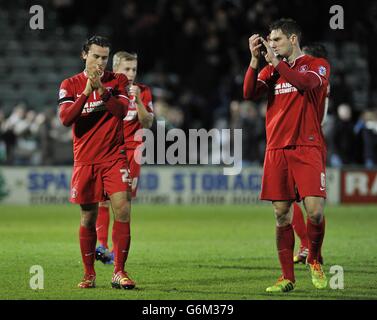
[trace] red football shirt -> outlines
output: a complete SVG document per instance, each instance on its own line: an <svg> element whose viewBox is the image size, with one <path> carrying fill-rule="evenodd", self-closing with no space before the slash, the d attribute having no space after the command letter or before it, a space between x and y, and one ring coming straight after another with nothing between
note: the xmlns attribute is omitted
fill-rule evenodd
<svg viewBox="0 0 377 320"><path fill-rule="evenodd" d="M126 157L122 147L124 142L123 133L123 123L122 119L115 116L108 111L98 92L94 91L87 99L80 116L72 125L73 139L73 147L74 161L75 165L85 165L105 162L115 160L119 158ZM59 94L59 107L64 108L70 105L80 97L85 88L87 79L85 71L65 80L61 84ZM113 96L119 99L123 99L125 105L128 104L125 90L128 80L126 76L122 74L116 74L112 72L105 71L101 79L102 83L106 89L111 91Z"/></svg>
<svg viewBox="0 0 377 320"><path fill-rule="evenodd" d="M324 112L325 101L328 89L330 68L326 60L322 58L317 58L307 55L303 55L299 57L290 65L286 62L280 62L287 64L289 68L303 74L310 72L314 73L319 79L320 85L310 90L299 90L286 80L272 65L268 65L262 69L258 76L257 85L259 92L264 91L268 91L268 101L266 117L267 150L287 147L296 145L313 146L323 147L325 143L323 137L321 129L321 124Z"/></svg>
<svg viewBox="0 0 377 320"><path fill-rule="evenodd" d="M128 97L126 98L130 100L126 117L124 119L124 134L125 144L128 149L134 149L143 142L140 141L135 141L135 134L137 130L142 129L142 126L138 119L136 104L135 100ZM140 92L141 100L147 111L148 112L153 114L153 107L151 90L148 86L141 84L135 84L140 88Z"/></svg>

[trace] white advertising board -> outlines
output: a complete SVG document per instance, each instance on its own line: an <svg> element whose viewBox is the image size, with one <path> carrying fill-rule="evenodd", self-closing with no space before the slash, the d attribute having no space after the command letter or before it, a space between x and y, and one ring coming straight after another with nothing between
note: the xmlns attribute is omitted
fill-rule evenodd
<svg viewBox="0 0 377 320"><path fill-rule="evenodd" d="M262 167L244 167L239 175L231 176L223 175L223 167L207 166L144 166L142 170L142 174L140 178L137 198L135 202L153 204L222 204L245 205L269 202L260 202L259 197L262 175ZM72 167L0 167L0 202L4 204L24 204L28 205L39 204L63 204L69 202ZM327 177L328 203L334 204L339 203L340 195L340 174L338 170L328 169Z"/></svg>

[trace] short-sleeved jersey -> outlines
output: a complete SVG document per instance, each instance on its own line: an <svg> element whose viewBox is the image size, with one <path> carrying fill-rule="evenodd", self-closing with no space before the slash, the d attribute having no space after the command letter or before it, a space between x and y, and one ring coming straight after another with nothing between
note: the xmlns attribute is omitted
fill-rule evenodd
<svg viewBox="0 0 377 320"><path fill-rule="evenodd" d="M320 85L311 90L304 91L300 91L292 85L282 76L278 72L272 65L268 65L262 69L258 76L258 80L264 83L268 88L268 101L266 119L267 150L281 148L298 145L323 147L325 143L323 137L321 129L321 124L324 113L325 100L328 91L330 67L327 61L322 58L317 58L307 55L302 55L295 60L291 65L287 64L290 68L302 73L312 72L320 79Z"/></svg>
<svg viewBox="0 0 377 320"><path fill-rule="evenodd" d="M124 141L123 134L123 122L121 118L117 118L108 111L105 106L98 91L94 91L88 98L85 104L79 119L73 123L72 129L73 135L73 146L74 162L75 166L100 163L114 160L125 157L122 146ZM61 84L59 94L59 107L64 108L68 106L78 99L84 90L87 82L87 77L85 71L65 80ZM120 74L116 74L112 72L105 71L101 79L102 83L106 89L111 91L112 95L119 99L123 99L127 103L125 88L128 82L127 76Z"/></svg>
<svg viewBox="0 0 377 320"><path fill-rule="evenodd" d="M135 141L135 133L140 129L142 129L142 126L138 119L138 115L137 110L135 99L131 99L128 95L127 98L130 102L129 101L128 111L124 119L124 132L125 144L127 149L134 149L143 142L140 141ZM146 109L149 113L153 114L153 109L152 94L150 89L148 86L141 84L135 84L140 88L140 92L141 100Z"/></svg>

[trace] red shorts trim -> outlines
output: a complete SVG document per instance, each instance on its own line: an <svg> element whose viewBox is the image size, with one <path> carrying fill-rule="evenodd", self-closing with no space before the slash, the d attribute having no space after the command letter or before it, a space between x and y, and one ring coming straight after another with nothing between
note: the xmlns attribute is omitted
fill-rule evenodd
<svg viewBox="0 0 377 320"><path fill-rule="evenodd" d="M108 199L109 196L117 192L125 192L131 190L131 183L129 170L126 158L122 158L114 161L111 161L98 164L78 166L74 166L71 182L71 194L70 201L79 204L84 204L102 202Z"/></svg>
<svg viewBox="0 0 377 320"><path fill-rule="evenodd" d="M308 146L296 146L290 148L267 150L265 155L264 170L262 181L262 189L260 197L261 200L280 201L300 200L308 196L317 196L326 198L326 181L324 157L324 150L318 147Z"/></svg>

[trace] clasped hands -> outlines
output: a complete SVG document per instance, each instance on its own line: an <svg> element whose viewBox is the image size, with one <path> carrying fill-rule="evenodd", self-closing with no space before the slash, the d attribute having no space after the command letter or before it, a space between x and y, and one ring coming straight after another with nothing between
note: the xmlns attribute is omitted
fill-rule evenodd
<svg viewBox="0 0 377 320"><path fill-rule="evenodd" d="M95 70L86 70L87 75L88 79L83 93L87 96L89 96L93 91L98 90L99 95L102 95L105 91L106 90L101 81L101 77L103 74L103 69L98 66L96 66Z"/></svg>

